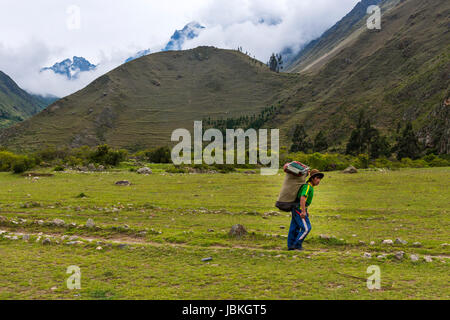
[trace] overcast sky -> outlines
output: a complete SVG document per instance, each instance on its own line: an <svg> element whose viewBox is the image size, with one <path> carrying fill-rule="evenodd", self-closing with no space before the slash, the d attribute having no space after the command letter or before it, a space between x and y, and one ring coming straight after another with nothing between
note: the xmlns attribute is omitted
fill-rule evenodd
<svg viewBox="0 0 450 320"><path fill-rule="evenodd" d="M168 41L174 31L193 21L197 21L206 27L199 37L186 43L184 49L188 49L201 45L211 45L221 48L235 48L241 46L262 61L266 62L272 52L279 52L288 47L298 49L307 42L317 37L339 20L355 6L358 0L169 0L162 1L148 0L34 0L0 0L0 70L8 74L23 88L33 93L53 94L61 97L80 89L102 74L118 66L128 57L140 50L151 48L153 53L162 48ZM100 64L96 71L85 73L77 81L70 81L61 76L55 75L48 72L39 73L39 69L75 55L87 58L91 63Z"/></svg>

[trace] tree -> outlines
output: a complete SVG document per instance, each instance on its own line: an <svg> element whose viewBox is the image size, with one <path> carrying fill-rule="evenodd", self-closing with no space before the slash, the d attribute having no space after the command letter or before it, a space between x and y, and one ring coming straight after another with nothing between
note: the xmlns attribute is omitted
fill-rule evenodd
<svg viewBox="0 0 450 320"><path fill-rule="evenodd" d="M370 146L369 154L371 159L375 159L379 158L383 156L387 158L391 155L391 147L386 137L379 135L378 130L377 133L376 137L372 139Z"/></svg>
<svg viewBox="0 0 450 320"><path fill-rule="evenodd" d="M416 159L420 157L421 150L417 136L413 130L412 123L408 122L400 137L398 138L397 143L394 149L397 153L397 159L400 160L406 158Z"/></svg>
<svg viewBox="0 0 450 320"><path fill-rule="evenodd" d="M314 144L313 148L314 152L319 152L324 151L328 149L328 143L326 138L322 130L317 134L317 135L314 140Z"/></svg>
<svg viewBox="0 0 450 320"><path fill-rule="evenodd" d="M270 58L268 65L271 71L275 72L279 72L278 60L275 54L273 53Z"/></svg>
<svg viewBox="0 0 450 320"><path fill-rule="evenodd" d="M371 125L371 121L369 119L365 119L364 111L361 111L357 122L357 126L352 132L346 148L346 153L356 156L359 154L368 154L371 159L375 159L381 156L390 156L390 146L388 142L386 137L380 135L379 131Z"/></svg>
<svg viewBox="0 0 450 320"><path fill-rule="evenodd" d="M277 54L276 56L278 65L278 69L277 72L280 72L278 71L283 70L283 62L284 64L282 57L282 55L281 54Z"/></svg>
<svg viewBox="0 0 450 320"><path fill-rule="evenodd" d="M294 132L294 134L292 140L293 143L290 150L292 152L298 152L303 151L301 152L306 152L311 148L311 144L309 140L309 138L304 129L303 126L297 125L296 126Z"/></svg>

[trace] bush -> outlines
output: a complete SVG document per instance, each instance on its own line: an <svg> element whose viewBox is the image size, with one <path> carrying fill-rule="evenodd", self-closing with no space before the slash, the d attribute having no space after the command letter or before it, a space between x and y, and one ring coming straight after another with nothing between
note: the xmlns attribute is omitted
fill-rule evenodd
<svg viewBox="0 0 450 320"><path fill-rule="evenodd" d="M166 164L172 162L171 157L171 150L167 147L161 147L161 148L145 151L145 155L151 163L162 163Z"/></svg>
<svg viewBox="0 0 450 320"><path fill-rule="evenodd" d="M19 174L24 172L34 167L34 163L33 159L32 159L27 156L17 156L16 160L13 162L12 166L12 170L15 174Z"/></svg>
<svg viewBox="0 0 450 320"><path fill-rule="evenodd" d="M109 165L116 166L127 159L128 153L126 150L114 150L110 149L107 145L102 145L97 147L97 150L92 153L89 158L93 163L104 165Z"/></svg>
<svg viewBox="0 0 450 320"><path fill-rule="evenodd" d="M15 173L22 173L34 167L35 165L35 159L30 157L21 155L17 155L11 152L6 151L2 151L0 154L0 171L12 171Z"/></svg>

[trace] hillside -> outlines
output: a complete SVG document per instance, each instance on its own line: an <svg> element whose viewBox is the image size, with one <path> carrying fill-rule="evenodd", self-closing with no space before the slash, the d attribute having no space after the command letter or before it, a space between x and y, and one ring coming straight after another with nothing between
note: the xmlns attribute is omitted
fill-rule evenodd
<svg viewBox="0 0 450 320"><path fill-rule="evenodd" d="M312 55L306 59L300 58L296 68L302 71L300 85L290 99L294 103L303 102L304 107L294 114L281 116L272 121L272 126L282 122L283 142L290 145L290 136L296 124L303 124L312 138L319 130L324 129L331 143L341 150L353 127L359 111L364 109L376 127L391 136L399 124L403 125L406 121L412 121L421 138L430 147L435 147L442 153L450 153L449 144L448 119L448 103L443 103L449 98L450 50L450 34L449 30L450 2L443 0L409 0L400 2L388 1L383 3L382 30L369 30L363 27L356 31L350 32L348 37L329 46L330 51L326 52L327 42L308 52L318 51L316 55ZM318 60L323 60L313 68L304 71L305 65ZM331 31L327 37L332 40L340 38ZM323 58L324 51L328 56Z"/></svg>
<svg viewBox="0 0 450 320"><path fill-rule="evenodd" d="M142 148L168 144L173 130L179 128L193 129L193 121L209 117L217 119L258 113L262 109L279 101L289 94L292 87L297 83L298 75L273 73L264 65L237 51L215 49L211 47L200 47L192 50L161 52L142 57L119 67L98 79L82 90L58 101L31 119L6 130L0 134L0 144L15 149L30 149L45 145L68 146L97 145L102 143L134 150Z"/></svg>
<svg viewBox="0 0 450 320"><path fill-rule="evenodd" d="M27 92L23 90L6 74L0 71L0 128L4 128L28 118L42 110L46 105L44 98L40 99L27 93Z"/></svg>
<svg viewBox="0 0 450 320"><path fill-rule="evenodd" d="M380 3L386 3L386 0L362 0L343 18L320 37L308 43L294 58L290 60L286 66L286 71L291 72L303 72L308 70L314 66L316 68L326 62L333 52L335 52L342 46L348 43L358 35L366 24L367 12L367 8L372 5L380 5ZM387 2L397 2L400 0L387 0Z"/></svg>

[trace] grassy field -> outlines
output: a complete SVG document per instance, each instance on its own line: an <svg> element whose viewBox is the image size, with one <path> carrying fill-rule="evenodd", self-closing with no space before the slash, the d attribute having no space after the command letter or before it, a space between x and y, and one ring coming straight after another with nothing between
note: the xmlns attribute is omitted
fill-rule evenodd
<svg viewBox="0 0 450 320"><path fill-rule="evenodd" d="M144 176L123 170L100 173L64 172L36 179L0 172L0 230L7 231L0 236L0 299L408 299L449 299L449 248L449 220L450 168L406 169L398 171L364 171L355 175L347 175L337 172L328 173L317 190L311 212L312 231L305 243L305 252L287 252L286 239L290 221L289 214L277 211L273 206L281 186L283 175L265 176L244 173L171 175L164 172L164 166L154 165L152 175ZM366 285L367 268L373 264L381 269L381 290L369 290ZM81 290L68 290L66 284L68 267L73 265L81 268ZM241 238L232 238L227 234L233 224L243 224L249 233ZM382 245L384 239L404 239L407 244ZM132 186L118 187L114 182L128 179ZM96 226L90 229L84 225L92 218ZM395 253L404 251L404 259L396 259ZM418 255L419 261L411 261L411 255ZM49 237L50 245L42 244ZM206 262L201 260L209 257L213 260ZM82 192L87 197L78 197Z"/></svg>

